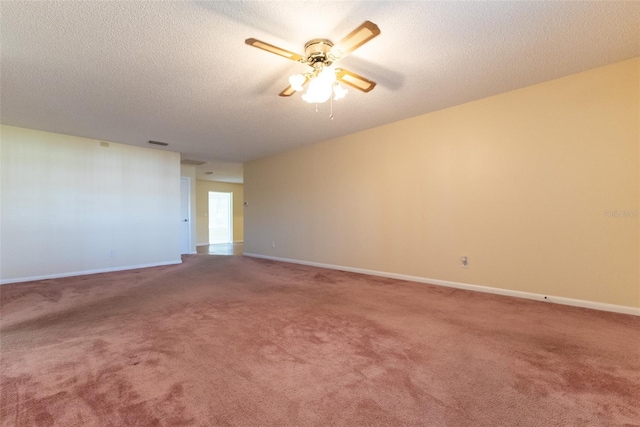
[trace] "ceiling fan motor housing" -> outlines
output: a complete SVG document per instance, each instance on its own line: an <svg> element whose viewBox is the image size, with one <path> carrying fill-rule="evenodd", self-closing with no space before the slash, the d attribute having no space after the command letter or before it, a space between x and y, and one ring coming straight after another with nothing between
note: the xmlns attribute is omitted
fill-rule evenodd
<svg viewBox="0 0 640 427"><path fill-rule="evenodd" d="M313 39L305 44L305 56L306 54L305 62L312 67L317 69L326 66L330 66L335 59L332 54L330 54L331 49L334 45L329 39Z"/></svg>

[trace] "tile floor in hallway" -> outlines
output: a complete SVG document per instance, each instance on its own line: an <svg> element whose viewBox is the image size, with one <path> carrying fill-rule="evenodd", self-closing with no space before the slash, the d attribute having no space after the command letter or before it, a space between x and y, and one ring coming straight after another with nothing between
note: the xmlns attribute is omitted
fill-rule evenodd
<svg viewBox="0 0 640 427"><path fill-rule="evenodd" d="M228 243L205 245L201 246L197 246L197 254L222 255L243 255L243 242L235 242L233 243Z"/></svg>

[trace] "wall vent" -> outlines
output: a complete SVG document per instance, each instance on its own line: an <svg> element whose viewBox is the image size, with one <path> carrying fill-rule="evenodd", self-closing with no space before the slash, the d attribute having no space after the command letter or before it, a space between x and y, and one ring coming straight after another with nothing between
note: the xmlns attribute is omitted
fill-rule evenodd
<svg viewBox="0 0 640 427"><path fill-rule="evenodd" d="M169 144L164 142L154 141L151 140L147 142L150 144L162 146L168 146Z"/></svg>
<svg viewBox="0 0 640 427"><path fill-rule="evenodd" d="M201 161L200 161L184 159L185 160L181 160L181 164L198 166L199 165L205 164L207 162Z"/></svg>

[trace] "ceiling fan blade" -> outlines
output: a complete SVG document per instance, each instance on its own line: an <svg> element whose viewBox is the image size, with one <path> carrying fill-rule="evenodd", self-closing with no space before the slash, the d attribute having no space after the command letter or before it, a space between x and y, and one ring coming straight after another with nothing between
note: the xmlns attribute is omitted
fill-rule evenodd
<svg viewBox="0 0 640 427"><path fill-rule="evenodd" d="M245 43L251 46L264 50L294 61L299 61L303 59L301 55L292 52L253 38L245 39Z"/></svg>
<svg viewBox="0 0 640 427"><path fill-rule="evenodd" d="M340 41L335 47L341 56L347 55L375 37L380 34L380 30L377 25L369 21L365 21L365 22Z"/></svg>
<svg viewBox="0 0 640 427"><path fill-rule="evenodd" d="M376 85L376 83L363 77L359 75L344 69L336 69L336 78L341 81L350 86L364 92L368 92L372 90Z"/></svg>
<svg viewBox="0 0 640 427"><path fill-rule="evenodd" d="M290 85L280 93L279 96L286 97L293 95L293 94L297 92L293 89L291 85Z"/></svg>

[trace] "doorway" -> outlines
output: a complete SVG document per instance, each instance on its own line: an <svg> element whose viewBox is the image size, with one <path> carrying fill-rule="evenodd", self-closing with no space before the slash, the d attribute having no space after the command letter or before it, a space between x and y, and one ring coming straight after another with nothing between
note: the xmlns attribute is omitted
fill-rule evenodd
<svg viewBox="0 0 640 427"><path fill-rule="evenodd" d="M229 192L217 192L209 191L209 244L233 243L233 194Z"/></svg>

